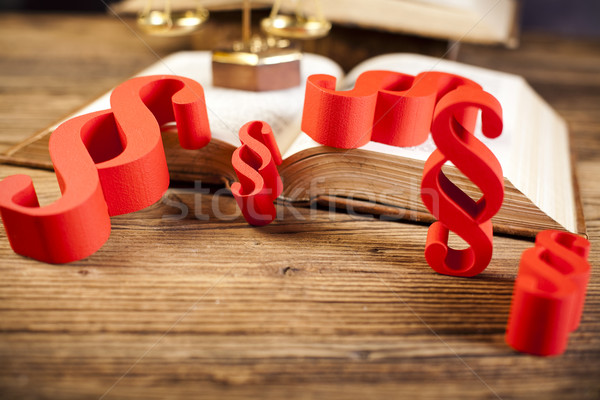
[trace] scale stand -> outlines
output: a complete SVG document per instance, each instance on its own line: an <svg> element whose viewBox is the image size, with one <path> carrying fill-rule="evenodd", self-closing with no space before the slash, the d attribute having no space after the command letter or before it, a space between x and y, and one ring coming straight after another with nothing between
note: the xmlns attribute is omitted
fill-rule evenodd
<svg viewBox="0 0 600 400"><path fill-rule="evenodd" d="M324 20L319 13L318 18L311 17L307 18L302 15L299 0L295 18L278 14L282 0L277 1L272 10L270 17L262 21L262 27L270 36L266 38L251 35L250 6L250 0L244 0L243 7L242 32L242 41L234 43L231 49L213 51L212 63L213 73L213 86L252 91L265 91L285 89L300 85L300 61L303 54L292 45L289 39L312 39L325 36L331 27L330 23Z"/></svg>

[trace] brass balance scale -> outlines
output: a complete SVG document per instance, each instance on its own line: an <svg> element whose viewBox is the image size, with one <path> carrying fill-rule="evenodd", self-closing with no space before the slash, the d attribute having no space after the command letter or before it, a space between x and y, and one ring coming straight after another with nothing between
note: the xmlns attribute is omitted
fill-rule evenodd
<svg viewBox="0 0 600 400"><path fill-rule="evenodd" d="M213 51L213 86L256 91L276 90L300 85L300 66L301 52L293 45L292 40L307 40L325 37L331 29L331 23L323 17L320 0L314 0L315 15L308 15L305 11L305 0L295 0L295 13L291 15L282 13L281 10L284 0L275 0L269 17L262 20L261 27L267 36L252 35L250 18L251 8L250 0L243 0L242 29L242 40L232 43L228 48ZM154 0L147 0L144 10L139 14L137 22L140 29L149 34L160 36L179 36L189 34L200 28L209 16L209 12L198 3L196 8L192 9L173 11L172 0L166 0L163 9L154 9Z"/></svg>

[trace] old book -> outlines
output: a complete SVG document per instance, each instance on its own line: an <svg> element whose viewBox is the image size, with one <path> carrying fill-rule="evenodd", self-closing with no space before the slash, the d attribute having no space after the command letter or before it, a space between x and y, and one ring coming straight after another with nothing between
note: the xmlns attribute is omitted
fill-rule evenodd
<svg viewBox="0 0 600 400"><path fill-rule="evenodd" d="M172 55L142 71L139 75L170 74L186 76L196 80L204 86L213 139L209 145L198 151L183 150L179 146L173 128L166 125L163 138L172 179L229 186L236 178L230 162L232 152L240 144L236 132L245 123L251 120L263 120L271 125L284 158L279 170L284 182L284 191L279 200L302 206L318 203L341 209L427 223L434 220L420 201L419 189L424 162L435 147L430 138L419 146L408 148L395 147L373 142L358 149L346 150L322 146L300 131L304 91L304 86L272 92L249 92L212 87L211 82L211 60L209 52L180 52ZM336 76L340 90L351 88L359 75L366 70L390 70L414 75L424 71L443 71L463 76L477 82L501 102L504 116L504 132L498 139L486 139L477 127L475 134L496 154L503 168L506 192L502 210L493 218L495 232L531 237L541 230L555 228L585 235L585 226L570 151L568 129L564 120L518 76L415 54L393 54L376 57L359 64L345 76L336 62L321 56L306 54L301 62L302 82L311 74L321 73ZM8 151L3 160L7 162L52 169L47 148L48 137L55 125ZM478 189L455 168L449 165L446 172L449 177L471 196L478 197ZM74 115L109 108L109 92L78 111Z"/></svg>
<svg viewBox="0 0 600 400"><path fill-rule="evenodd" d="M315 15L319 6L325 18L339 25L353 25L366 28L444 39L485 44L502 44L514 48L518 43L518 0L331 0L317 1L304 1L299 8L308 15ZM125 0L112 6L113 10L120 14L136 14L145 7L145 0ZM241 8L241 0L203 0L202 5L213 11ZM297 10L297 0L284 0L281 4L282 12L293 13ZM195 0L181 0L174 5L180 9L192 9L198 6ZM253 0L251 4L255 7L272 7L274 0ZM155 0L154 4L156 8L164 8L164 0Z"/></svg>
<svg viewBox="0 0 600 400"><path fill-rule="evenodd" d="M518 6L516 0L371 0L367 2L359 0L329 0L321 2L322 14L334 23L356 25L366 28L372 28L395 32L413 34L427 37L485 44L504 44L510 48L518 45ZM307 12L312 15L316 12L317 2L306 2ZM295 2L291 1L282 4L284 10L294 12Z"/></svg>

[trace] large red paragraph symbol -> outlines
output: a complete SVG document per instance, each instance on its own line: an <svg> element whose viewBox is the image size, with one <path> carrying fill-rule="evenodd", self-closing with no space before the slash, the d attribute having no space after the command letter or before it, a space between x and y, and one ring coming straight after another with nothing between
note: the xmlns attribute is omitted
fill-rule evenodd
<svg viewBox="0 0 600 400"><path fill-rule="evenodd" d="M590 248L590 242L577 235L559 231L550 230L541 232L537 235L535 246L523 252L515 285L505 341L512 347L521 352L545 356L562 354L566 349L569 333L575 330L579 325L584 305L586 290L590 275L590 265L588 259Z"/></svg>
<svg viewBox="0 0 600 400"><path fill-rule="evenodd" d="M358 148L371 141L402 147L419 145L427 139L430 131L433 113L437 102L446 94L460 86L481 87L474 82L459 76L441 72L424 72L415 76L389 71L366 71L359 76L353 89L345 91L335 89L337 80L331 75L313 75L308 78L302 120L302 130L318 143L337 148Z"/></svg>
<svg viewBox="0 0 600 400"><path fill-rule="evenodd" d="M49 151L56 173L62 196L52 204L40 208L31 178L25 175L10 176L0 182L0 212L12 249L19 254L49 263L65 263L81 259L92 254L102 246L110 235L110 216L134 212L157 202L168 188L169 176L161 136L161 126L168 122L176 121L181 146L188 149L198 149L210 142L210 131L202 85L192 80L175 76L150 76L131 79L116 87L111 95L111 109L92 113L71 119L60 125L50 136Z"/></svg>
<svg viewBox="0 0 600 400"><path fill-rule="evenodd" d="M437 148L428 159L424 167L421 191L422 201L437 220L429 228L425 250L425 256L428 263L437 273L459 276L474 276L483 271L491 261L493 246L493 235L491 218L498 212L502 204L504 193L503 176L500 164L491 151L473 135L476 119L480 109L482 113L482 131L485 136L491 138L499 136L502 131L502 115L500 103L491 95L478 88L462 86L442 97L436 107L431 132ZM447 178L441 169L447 161L451 161L460 171L480 189L482 196L479 200L475 201ZM448 246L449 231L454 232L470 245L465 249L453 249Z"/></svg>
<svg viewBox="0 0 600 400"><path fill-rule="evenodd" d="M276 209L273 202L282 192L283 186L277 167L282 161L281 155L271 128L267 123L260 121L252 121L244 125L239 132L239 137L242 145L235 150L232 156L232 164L239 180L231 185L231 190L241 210L244 217L249 224L256 226L262 226L268 224L276 218Z"/></svg>

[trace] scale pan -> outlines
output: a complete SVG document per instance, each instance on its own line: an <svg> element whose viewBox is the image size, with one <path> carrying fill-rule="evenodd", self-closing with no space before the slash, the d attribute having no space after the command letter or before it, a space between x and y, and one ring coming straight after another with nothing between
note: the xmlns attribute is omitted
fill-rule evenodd
<svg viewBox="0 0 600 400"><path fill-rule="evenodd" d="M209 15L208 11L204 9L198 10L176 11L167 12L158 10L154 10L148 13L144 13L139 16L137 20L138 26L147 34L158 36L181 36L189 34L196 30L207 20Z"/></svg>
<svg viewBox="0 0 600 400"><path fill-rule="evenodd" d="M300 19L294 16L284 15L278 15L272 18L267 18L262 20L261 25L262 29L269 34L279 37L291 39L315 39L323 37L327 35L331 28L331 23L321 19L317 19L312 17L304 19Z"/></svg>

